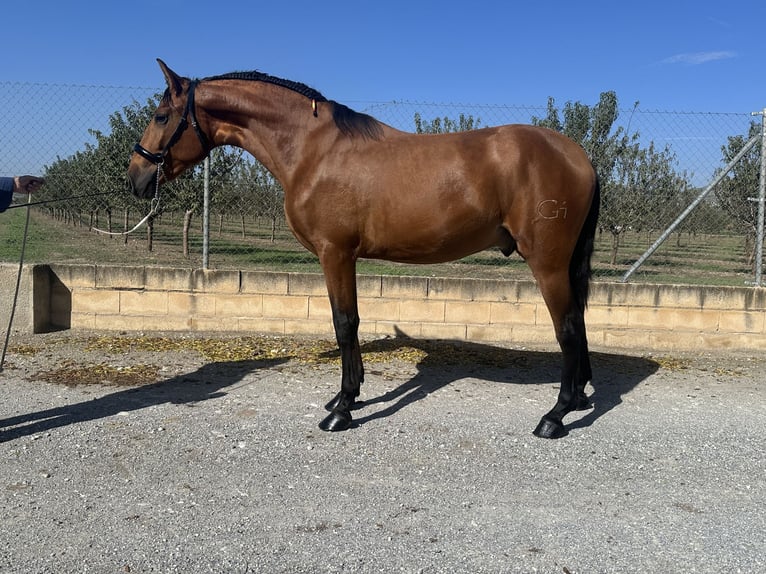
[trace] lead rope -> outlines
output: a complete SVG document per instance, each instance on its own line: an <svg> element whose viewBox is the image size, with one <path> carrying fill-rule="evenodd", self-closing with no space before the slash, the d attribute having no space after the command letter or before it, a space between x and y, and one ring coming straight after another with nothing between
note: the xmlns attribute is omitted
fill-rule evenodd
<svg viewBox="0 0 766 574"><path fill-rule="evenodd" d="M20 286L26 247L31 210L28 205L27 210L20 258L16 282L10 315L7 329L4 344L0 358L0 372L3 372L4 363L7 350L9 343L11 330L15 313ZM27 197L28 203L31 203L31 193Z"/></svg>
<svg viewBox="0 0 766 574"><path fill-rule="evenodd" d="M157 171L155 193L150 204L150 209L146 216L131 229L123 232L112 232L93 227L92 230L98 233L113 236L122 236L131 234L135 232L151 218L157 214L160 203L159 188L160 190L160 178L163 173L162 170L163 161L157 164Z"/></svg>

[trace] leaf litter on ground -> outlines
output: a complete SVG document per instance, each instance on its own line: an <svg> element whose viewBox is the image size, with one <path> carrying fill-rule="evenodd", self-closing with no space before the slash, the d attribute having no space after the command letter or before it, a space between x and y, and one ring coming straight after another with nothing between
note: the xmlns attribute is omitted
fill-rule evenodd
<svg viewBox="0 0 766 574"><path fill-rule="evenodd" d="M158 382L162 377L162 356L167 353L190 352L209 362L262 361L280 359L310 366L340 365L340 354L334 341L307 337L272 335L226 337L186 336L168 336L152 334L110 334L106 335L66 338L66 344L76 345L86 353L129 356L133 353L142 353L141 358L158 356L157 362L138 362L125 366L115 365L105 361L95 362L64 360L55 368L37 373L36 378L49 382L71 386L96 384L126 386L139 386ZM502 348L461 342L423 340L398 337L388 337L362 343L361 348L365 364L376 364L398 362L415 365L425 361L446 365L471 364L500 368L509 366L508 350ZM25 343L12 347L10 351L18 355L32 356L57 342L49 341L44 348ZM516 367L523 366L525 359L521 356L511 361Z"/></svg>

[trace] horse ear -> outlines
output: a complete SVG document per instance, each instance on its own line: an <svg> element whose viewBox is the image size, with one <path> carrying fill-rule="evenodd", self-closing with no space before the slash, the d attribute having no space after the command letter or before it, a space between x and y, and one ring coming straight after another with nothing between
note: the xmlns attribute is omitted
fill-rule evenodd
<svg viewBox="0 0 766 574"><path fill-rule="evenodd" d="M168 87L173 94L177 95L181 94L182 90L182 86L181 77L171 70L162 60L158 58L157 61L165 77Z"/></svg>

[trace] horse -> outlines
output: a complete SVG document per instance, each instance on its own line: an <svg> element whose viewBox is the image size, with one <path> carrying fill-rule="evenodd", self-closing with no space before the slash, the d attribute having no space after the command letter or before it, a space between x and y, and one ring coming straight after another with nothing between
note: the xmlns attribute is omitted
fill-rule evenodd
<svg viewBox="0 0 766 574"><path fill-rule="evenodd" d="M516 251L529 265L549 311L563 359L560 390L554 407L543 416L532 434L544 438L558 438L568 434L562 419L570 412L592 407L584 390L592 375L584 317L591 276L591 261L600 203L599 179L583 147L558 132L541 127L517 124L446 134L417 134L401 131L326 97L308 85L258 72L238 72L198 79L179 76L158 58L167 87L129 162L128 177L134 194L144 198L159 193L160 186L204 159L215 146L232 145L250 152L283 186L286 220L296 239L319 259L326 285L341 362L340 391L325 406L329 412L318 426L325 431L342 431L354 426L351 411L364 404L358 400L364 372L358 336L360 320L357 301L356 260L364 258L419 264L453 261L488 248L498 248L507 257Z"/></svg>

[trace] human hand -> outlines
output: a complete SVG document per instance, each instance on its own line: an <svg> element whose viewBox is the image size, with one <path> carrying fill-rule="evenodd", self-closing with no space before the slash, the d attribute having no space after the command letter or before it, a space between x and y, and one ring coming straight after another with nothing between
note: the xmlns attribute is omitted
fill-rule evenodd
<svg viewBox="0 0 766 574"><path fill-rule="evenodd" d="M14 177L14 193L32 193L37 191L44 185L45 181L43 178L26 175L24 176L18 176Z"/></svg>

